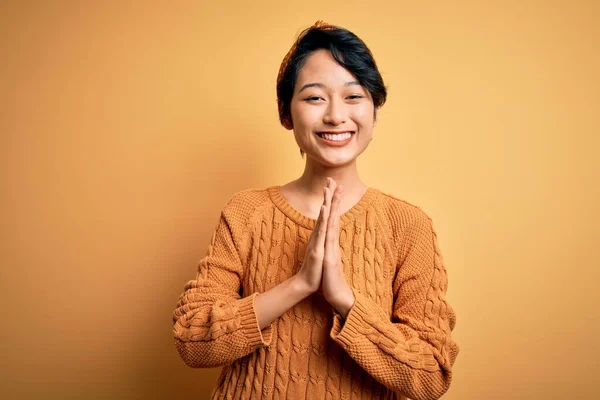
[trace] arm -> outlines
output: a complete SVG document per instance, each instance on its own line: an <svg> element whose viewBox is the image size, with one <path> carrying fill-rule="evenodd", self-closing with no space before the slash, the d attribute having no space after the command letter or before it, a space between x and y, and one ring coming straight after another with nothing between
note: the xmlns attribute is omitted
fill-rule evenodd
<svg viewBox="0 0 600 400"><path fill-rule="evenodd" d="M285 281L270 289L265 292L258 295L255 300L255 307L258 317L258 326L262 329L312 293L300 279L298 275L294 275Z"/></svg>
<svg viewBox="0 0 600 400"><path fill-rule="evenodd" d="M425 216L418 218L406 232L408 243L403 259L398 265L396 276L393 282L394 301L391 319L388 313L368 297L353 289L354 301L345 321L338 312L334 312L334 320L331 336L358 364L382 384L415 400L440 398L448 389L452 379L452 368L460 347L450 338L456 322L455 313L445 299L447 288L447 276L434 228L430 219Z"/></svg>
<svg viewBox="0 0 600 400"><path fill-rule="evenodd" d="M176 347L184 362L191 367L216 367L230 363L258 349L270 345L272 331L270 323L298 302L310 294L296 276L289 279L261 294L255 293L243 298L239 296L243 271L243 267L233 240L231 226L223 212L206 255L199 263L196 279L188 282L177 303L173 316L173 330Z"/></svg>

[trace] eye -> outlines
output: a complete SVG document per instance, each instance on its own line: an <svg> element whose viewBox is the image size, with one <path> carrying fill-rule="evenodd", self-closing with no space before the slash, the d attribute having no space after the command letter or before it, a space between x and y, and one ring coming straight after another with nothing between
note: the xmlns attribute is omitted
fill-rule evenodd
<svg viewBox="0 0 600 400"><path fill-rule="evenodd" d="M309 97L305 100L308 101L315 101L321 99L321 97L319 96L313 96Z"/></svg>
<svg viewBox="0 0 600 400"><path fill-rule="evenodd" d="M359 95L351 95L347 97L352 100L363 98L363 96Z"/></svg>

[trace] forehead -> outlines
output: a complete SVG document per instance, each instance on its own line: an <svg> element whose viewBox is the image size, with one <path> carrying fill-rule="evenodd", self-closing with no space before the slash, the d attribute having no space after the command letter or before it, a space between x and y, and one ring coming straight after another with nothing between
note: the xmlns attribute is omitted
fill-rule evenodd
<svg viewBox="0 0 600 400"><path fill-rule="evenodd" d="M328 50L323 49L319 49L308 56L304 65L299 71L296 84L300 86L307 83L318 82L324 83L328 86L343 86L346 82L356 80L352 73L343 67L336 61Z"/></svg>

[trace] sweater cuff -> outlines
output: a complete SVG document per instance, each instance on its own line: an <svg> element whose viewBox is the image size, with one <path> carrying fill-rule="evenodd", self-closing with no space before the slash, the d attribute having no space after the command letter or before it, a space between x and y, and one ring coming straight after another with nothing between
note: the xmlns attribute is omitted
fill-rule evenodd
<svg viewBox="0 0 600 400"><path fill-rule="evenodd" d="M349 347L353 342L354 344L361 335L360 325L364 326L368 315L368 311L362 295L353 289L355 300L353 307L350 310L345 321L343 317L334 309L333 325L330 334L331 339L339 343L345 349Z"/></svg>
<svg viewBox="0 0 600 400"><path fill-rule="evenodd" d="M255 297L260 293L256 292L251 295L239 300L238 306L240 318L240 327L248 341L248 344L254 349L261 347L270 345L272 337L272 324L270 324L261 331L258 322L254 304Z"/></svg>

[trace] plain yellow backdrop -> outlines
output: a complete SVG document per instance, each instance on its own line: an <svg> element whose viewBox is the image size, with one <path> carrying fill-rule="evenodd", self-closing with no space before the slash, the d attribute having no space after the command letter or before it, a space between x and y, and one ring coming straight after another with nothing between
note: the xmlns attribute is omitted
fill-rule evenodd
<svg viewBox="0 0 600 400"><path fill-rule="evenodd" d="M275 85L279 64L298 33L319 19L354 30L372 49L389 92L370 146L358 161L364 182L421 207L434 219L449 276L448 298L458 315L454 337L461 347L447 399L595 399L600 355L600 317L597 287L600 277L600 169L597 164L600 147L600 55L599 3L578 1L412 2L328 2L309 0L299 2L4 2L0 14L1 239L0 243L2 308L0 394L3 399L175 399L207 399L219 370L193 370L184 365L173 346L171 314L184 284L195 276L196 263L203 256L223 205L238 190L285 183L300 176L304 164L291 134L278 124Z"/></svg>

